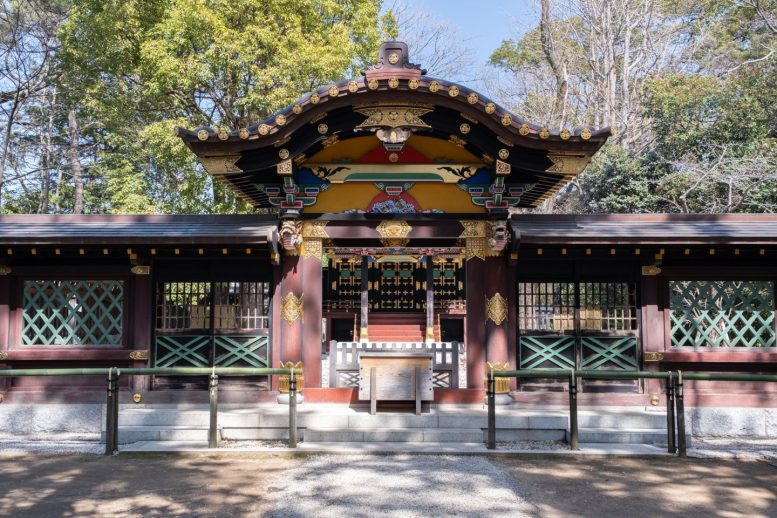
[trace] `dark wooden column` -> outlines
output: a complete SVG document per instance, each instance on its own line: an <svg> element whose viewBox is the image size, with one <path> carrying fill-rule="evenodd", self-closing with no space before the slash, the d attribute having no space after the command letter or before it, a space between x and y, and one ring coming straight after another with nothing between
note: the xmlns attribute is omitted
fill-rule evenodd
<svg viewBox="0 0 777 518"><path fill-rule="evenodd" d="M466 278L465 284L466 296L466 344L467 366L467 388L483 388L483 381L485 377L486 350L485 345L485 317L484 276L485 261L477 257L472 257L466 260L465 268Z"/></svg>
<svg viewBox="0 0 777 518"><path fill-rule="evenodd" d="M660 354L665 350L664 343L664 331L663 310L660 303L660 289L661 277L643 275L641 279L640 295L641 317L640 343L642 344L644 370L657 371L660 365L658 361L650 361L656 353ZM663 383L659 380L646 380L645 391L649 394L657 394L663 392Z"/></svg>
<svg viewBox="0 0 777 518"><path fill-rule="evenodd" d="M426 259L426 320L425 341L435 341L434 330L434 269L433 256L427 254Z"/></svg>
<svg viewBox="0 0 777 518"><path fill-rule="evenodd" d="M361 271L361 285L360 308L360 329L359 340L368 340L368 324L369 302L369 256L366 255L362 256Z"/></svg>
<svg viewBox="0 0 777 518"><path fill-rule="evenodd" d="M507 273L506 255L502 255L487 257L484 263L484 273L485 315L486 360L492 364L497 363L503 364L508 362L508 338L507 334L508 320Z"/></svg>
<svg viewBox="0 0 777 518"><path fill-rule="evenodd" d="M286 253L283 257L282 279L281 320L282 355L279 361L286 362L291 361L295 363L302 360L303 300L302 262L300 256Z"/></svg>
<svg viewBox="0 0 777 518"><path fill-rule="evenodd" d="M137 352L148 351L146 358L133 361L132 367L140 368L148 366L149 359L153 357L151 334L152 334L153 288L152 276L148 274L139 274L132 277L132 315L129 339L129 346ZM131 383L134 391L141 392L149 390L150 377L146 376L134 376Z"/></svg>
<svg viewBox="0 0 777 518"><path fill-rule="evenodd" d="M9 336L11 312L10 310L11 296L11 288L12 284L10 275L6 274L0 274L0 368L5 368L6 366L2 358L6 356L9 346ZM6 377L0 378L0 391L7 389L10 379Z"/></svg>
<svg viewBox="0 0 777 518"><path fill-rule="evenodd" d="M303 242L302 261L302 277L304 284L304 295L303 304L304 312L302 336L302 358L304 370L304 379L305 387L321 387L322 311L322 240L318 238L311 238L305 237Z"/></svg>
<svg viewBox="0 0 777 518"><path fill-rule="evenodd" d="M273 274L271 290L272 296L272 307L270 327L272 348L270 356L271 367L277 367L284 360L283 339L283 334L282 330L285 320L281 317L283 290L283 264L273 265ZM277 391L279 387L279 376L271 376L271 390Z"/></svg>

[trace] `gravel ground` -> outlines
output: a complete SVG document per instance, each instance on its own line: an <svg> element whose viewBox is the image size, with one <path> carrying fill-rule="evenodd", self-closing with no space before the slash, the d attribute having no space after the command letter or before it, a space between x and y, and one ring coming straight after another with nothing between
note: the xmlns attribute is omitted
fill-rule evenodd
<svg viewBox="0 0 777 518"><path fill-rule="evenodd" d="M289 447L288 441L284 440L221 440L219 443L219 448L242 449L266 449L270 450L275 449L284 449Z"/></svg>
<svg viewBox="0 0 777 518"><path fill-rule="evenodd" d="M496 442L497 450L568 450L569 446L566 442L560 441L506 441L502 442Z"/></svg>
<svg viewBox="0 0 777 518"><path fill-rule="evenodd" d="M0 451L5 452L34 453L63 454L101 454L105 452L105 445L98 442L92 441L52 441L48 440L44 441L28 440L0 440Z"/></svg>
<svg viewBox="0 0 777 518"><path fill-rule="evenodd" d="M299 517L308 516L341 518L345 516L356 518L379 516L384 517L472 516L508 517L537 516L538 509L518 495L506 472L486 458L477 456L464 457L413 455L354 455L342 456L311 456L275 481L269 517Z"/></svg>
<svg viewBox="0 0 777 518"><path fill-rule="evenodd" d="M693 438L692 447L688 451L689 456L701 458L731 458L747 460L751 459L758 460L777 461L777 438L769 439L736 439L704 438Z"/></svg>

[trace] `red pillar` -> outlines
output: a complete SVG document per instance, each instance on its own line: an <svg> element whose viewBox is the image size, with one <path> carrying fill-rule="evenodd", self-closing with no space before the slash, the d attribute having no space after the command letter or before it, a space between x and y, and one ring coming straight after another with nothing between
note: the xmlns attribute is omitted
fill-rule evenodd
<svg viewBox="0 0 777 518"><path fill-rule="evenodd" d="M485 316L486 360L492 364L497 363L503 364L508 362L508 307L507 284L507 268L505 255L501 254L497 256L487 257L484 264L485 268L484 290L485 296Z"/></svg>
<svg viewBox="0 0 777 518"><path fill-rule="evenodd" d="M304 301L302 287L302 262L299 255L293 255L286 253L282 258L281 300L281 353L280 362L286 362L291 361L295 363L302 360L302 340Z"/></svg>
<svg viewBox="0 0 777 518"><path fill-rule="evenodd" d="M471 257L465 262L466 283L465 281L466 297L466 343L467 365L467 388L483 388L483 381L485 377L486 350L485 345L485 327L484 323L485 313L484 280L484 270L485 264L484 260L478 257Z"/></svg>
<svg viewBox="0 0 777 518"><path fill-rule="evenodd" d="M321 239L306 238L303 245L302 268L303 272L302 277L304 284L304 296L303 300L304 314L302 322L302 357L304 372L304 379L305 387L321 387L322 307L322 276Z"/></svg>

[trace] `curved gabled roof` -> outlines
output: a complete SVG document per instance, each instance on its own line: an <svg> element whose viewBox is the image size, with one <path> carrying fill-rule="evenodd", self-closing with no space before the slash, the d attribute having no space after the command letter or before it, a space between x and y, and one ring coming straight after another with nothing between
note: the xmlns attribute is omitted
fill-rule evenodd
<svg viewBox="0 0 777 518"><path fill-rule="evenodd" d="M365 122L365 110L379 106L396 106L427 109L423 117L424 127L415 128L416 133L447 140L456 137L461 145L488 165L499 159L510 165L511 174L507 181L535 185L533 189L525 194L521 206L535 206L567 183L572 176L579 173L612 133L608 128L596 130L584 127L556 132L523 119L475 91L448 81L424 75L425 71L409 62L406 44L388 41L381 46L378 63L363 71L363 77L334 83L304 94L293 104L252 126L230 130L201 126L192 130L178 128L178 134L201 160L209 172L255 205L266 205L266 197L254 187L257 182L268 182L268 175L273 175L279 162L291 159L297 167L325 146L333 134L341 141L365 134L359 126Z"/></svg>

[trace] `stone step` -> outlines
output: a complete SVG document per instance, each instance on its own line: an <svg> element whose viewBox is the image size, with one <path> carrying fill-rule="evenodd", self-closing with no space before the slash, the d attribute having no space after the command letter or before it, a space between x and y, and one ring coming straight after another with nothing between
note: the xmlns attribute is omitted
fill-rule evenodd
<svg viewBox="0 0 777 518"><path fill-rule="evenodd" d="M667 441L666 429L624 428L579 428L578 433L579 442L584 443L634 444L656 444L665 445ZM690 446L690 436L686 436L686 441ZM569 441L569 432L567 432L567 438Z"/></svg>
<svg viewBox="0 0 777 518"><path fill-rule="evenodd" d="M586 412L579 412L578 417L579 428L606 428L629 429L666 429L666 414L657 412L628 412L608 413Z"/></svg>
<svg viewBox="0 0 777 518"><path fill-rule="evenodd" d="M119 411L119 426L209 426L209 411L205 410L150 409L132 409Z"/></svg>
<svg viewBox="0 0 777 518"><path fill-rule="evenodd" d="M305 432L305 440L312 442L434 442L481 442L484 438L482 429L476 428L453 429L431 428L307 428Z"/></svg>
<svg viewBox="0 0 777 518"><path fill-rule="evenodd" d="M142 441L207 441L208 437L208 428L187 426L119 426L118 444L125 444ZM103 441L105 433L103 431Z"/></svg>

